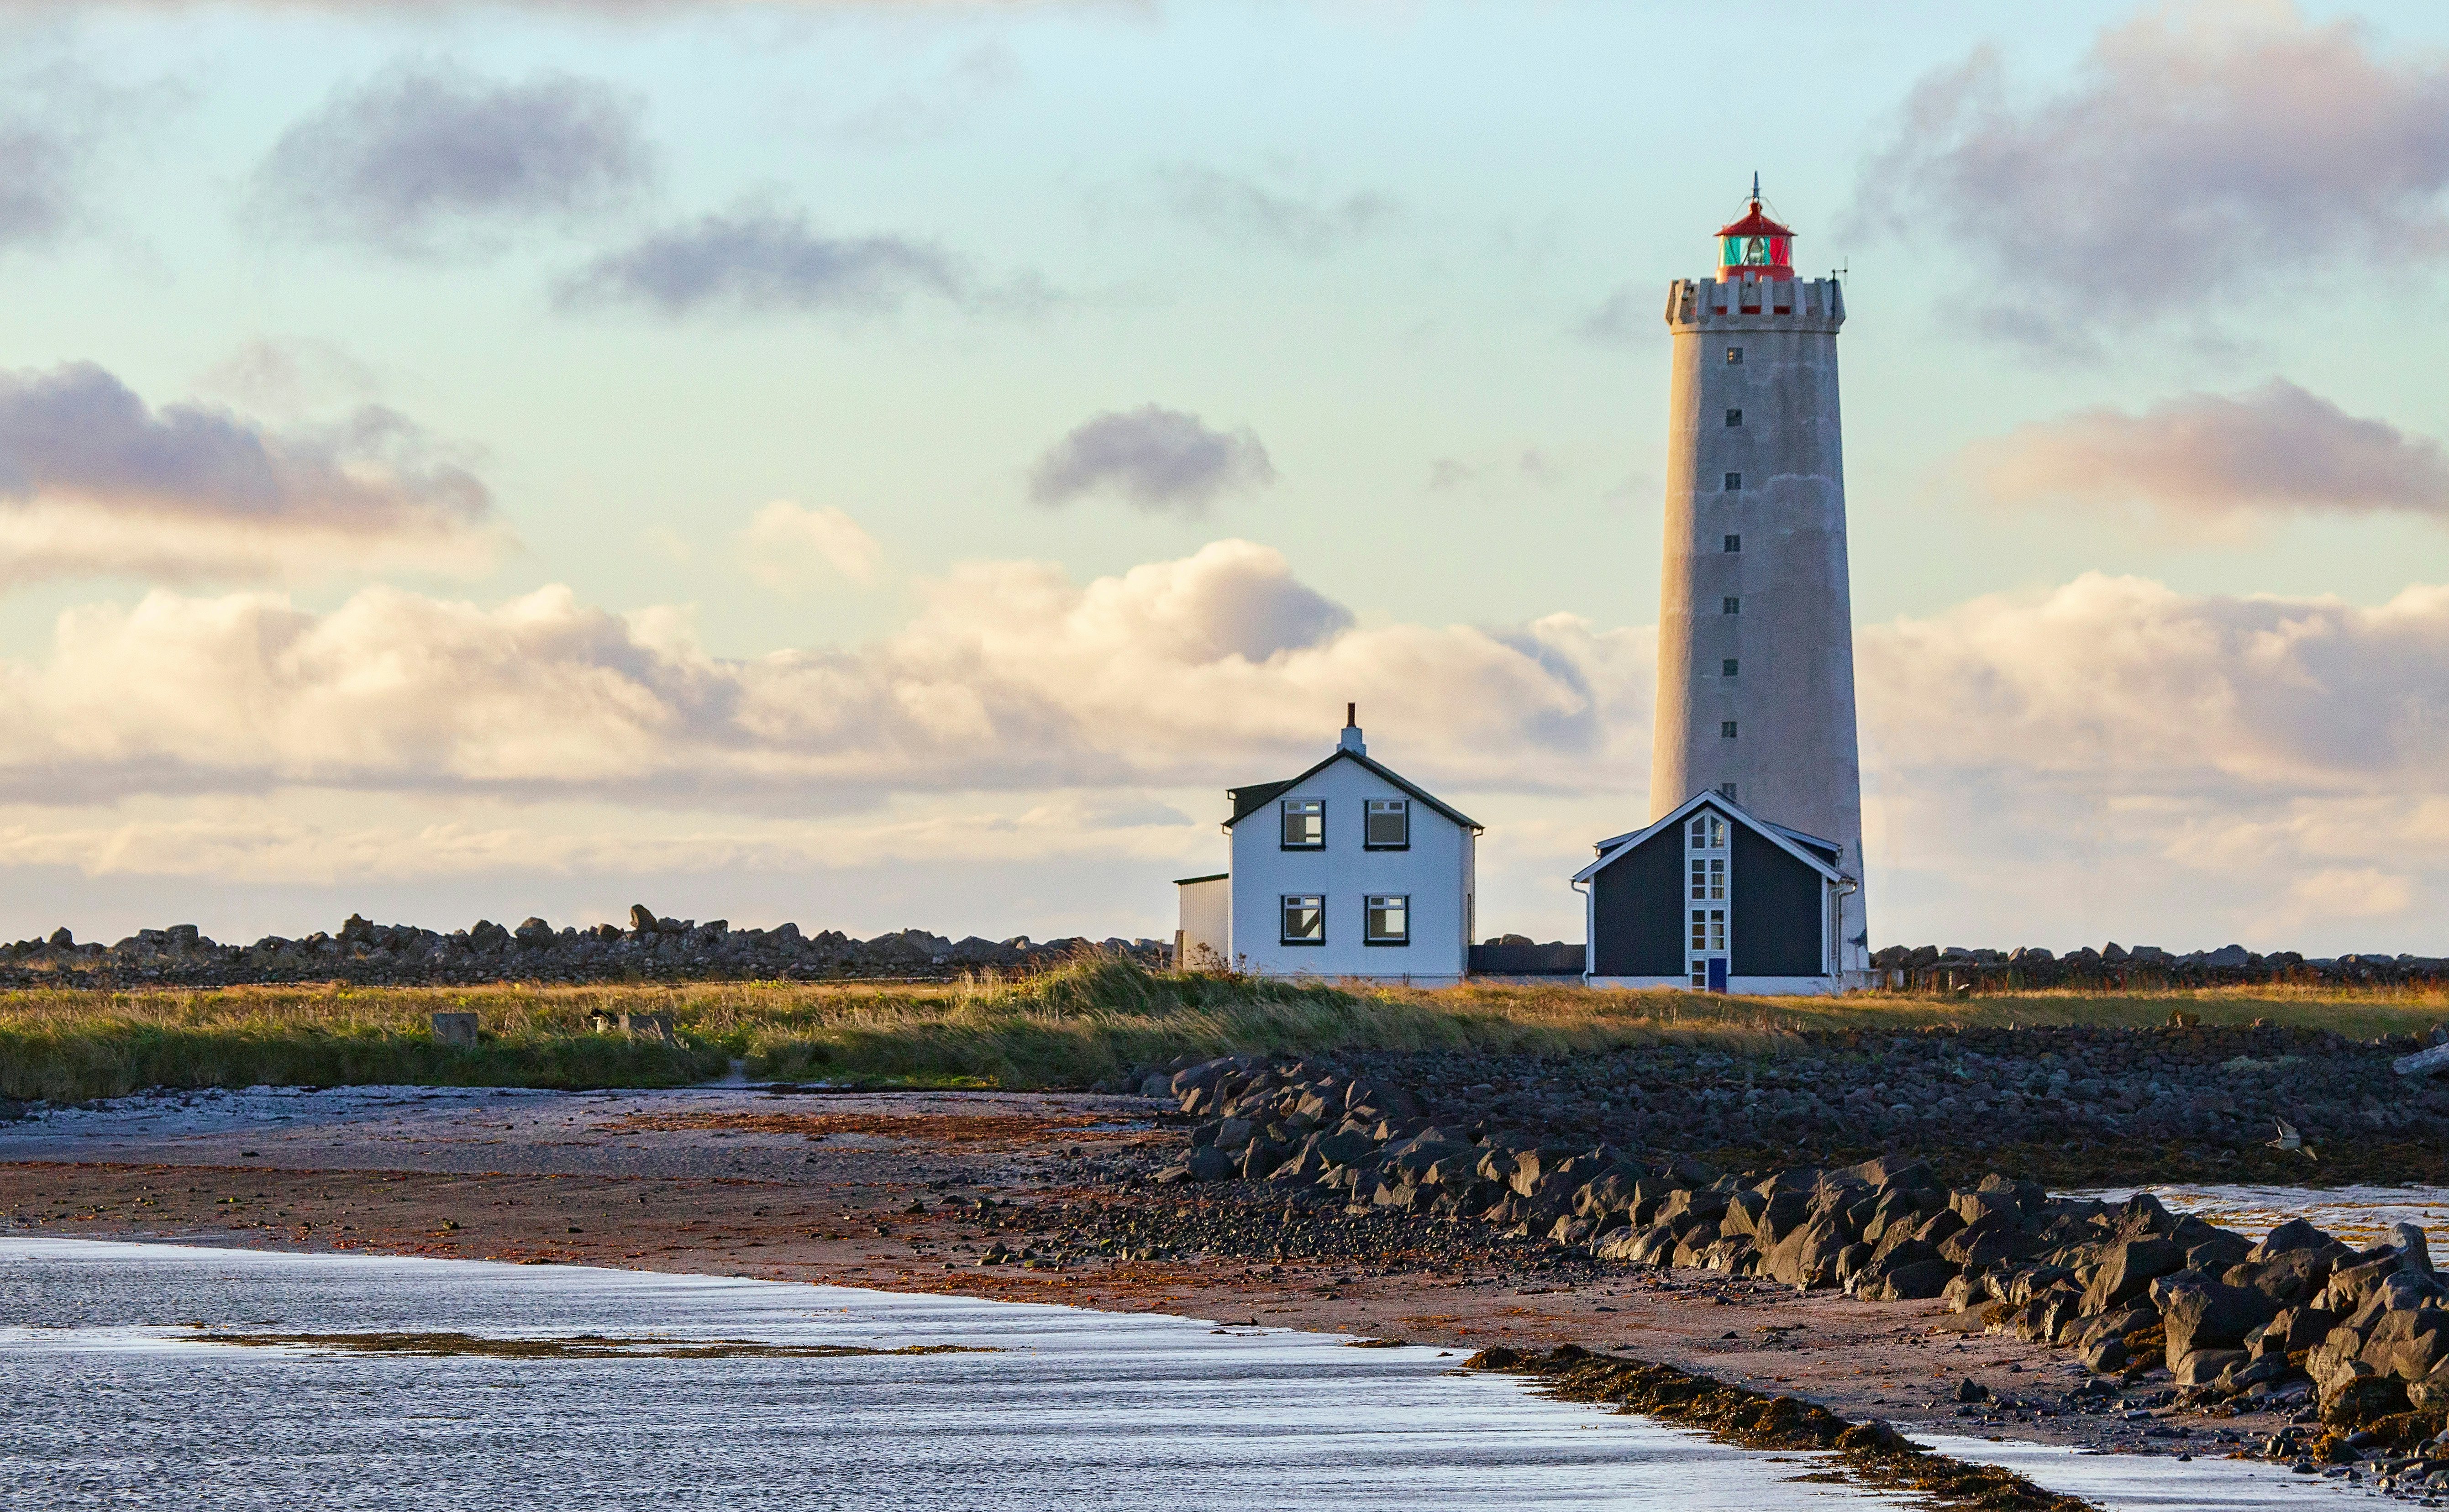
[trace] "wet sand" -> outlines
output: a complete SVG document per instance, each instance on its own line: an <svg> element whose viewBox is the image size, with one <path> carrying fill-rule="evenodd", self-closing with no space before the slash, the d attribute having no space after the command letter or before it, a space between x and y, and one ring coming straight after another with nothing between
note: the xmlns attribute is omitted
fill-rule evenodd
<svg viewBox="0 0 2449 1512"><path fill-rule="evenodd" d="M1958 1334L1938 1302L1876 1304L1745 1280L1557 1264L1552 1252L1416 1219L1353 1231L1345 1252L1320 1257L1122 1253L1030 1265L976 1263L994 1249L1047 1253L1089 1213L1161 1234L1222 1221L1263 1237L1282 1197L1237 1206L1215 1188L1153 1187L1120 1176L1184 1141L1148 1100L1081 1095L940 1094L781 1095L746 1086L654 1093L563 1094L457 1089L355 1089L130 1100L0 1128L0 1224L14 1232L302 1251L351 1251L725 1274L1188 1315L1467 1349L1579 1344L1618 1349L1756 1389L1804 1396L1849 1419L1885 1418L1990 1437L2150 1452L2230 1453L2276 1421L2063 1412L2061 1395L2091 1377L2066 1353L2009 1337ZM2023 1407L1960 1417L1954 1391L1968 1377Z"/></svg>

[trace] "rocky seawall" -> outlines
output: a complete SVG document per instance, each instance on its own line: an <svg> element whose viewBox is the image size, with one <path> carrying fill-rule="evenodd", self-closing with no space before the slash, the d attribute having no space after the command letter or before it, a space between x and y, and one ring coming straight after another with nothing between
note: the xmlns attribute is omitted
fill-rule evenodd
<svg viewBox="0 0 2449 1512"><path fill-rule="evenodd" d="M2437 985L2449 981L2449 958L2366 953L2307 958L2297 951L2251 952L2237 945L2179 955L2150 945L2127 947L2112 942L2102 948L2087 947L2062 955L2043 947L2019 947L2013 950L1891 947L1874 952L1871 960L1880 985L1893 989L1965 993L2059 987L2122 990L2136 987L2180 987L2294 983L2308 985Z"/></svg>
<svg viewBox="0 0 2449 1512"><path fill-rule="evenodd" d="M2294 1419L2259 1446L2269 1457L2311 1464L2370 1462L2383 1487L2427 1491L2449 1485L2449 1298L2420 1229L2401 1225L2393 1243L2358 1248L2298 1220L2255 1241L2166 1208L2147 1193L2117 1203L2052 1195L2039 1181L1997 1172L1953 1183L1904 1153L1842 1165L1726 1170L1689 1156L1558 1137L1556 1127L1511 1133L1438 1088L1425 1093L1370 1070L1238 1058L1206 1062L1147 1080L1196 1121L1181 1157L1153 1174L1157 1182L1234 1182L1299 1203L1478 1231L1606 1268L1687 1268L1884 1301L1944 1298L1958 1332L2004 1332L2070 1350L2092 1373L2054 1406L2067 1411L2103 1411L2157 1388L2164 1402L2214 1414L2275 1410Z"/></svg>
<svg viewBox="0 0 2449 1512"><path fill-rule="evenodd" d="M220 944L189 925L145 930L113 944L77 943L68 930L0 947L0 986L110 988L135 985L207 986L334 980L365 985L470 984L509 979L573 984L656 980L949 980L970 970L1046 966L1093 947L1119 953L1152 967L1170 967L1171 944L1151 940L958 940L913 928L860 941L830 929L808 935L792 923L765 930L659 916L642 904L632 908L629 926L559 927L533 916L511 928L488 921L447 933L407 925L377 925L353 914L335 934L318 931L298 940L270 935L250 945Z"/></svg>

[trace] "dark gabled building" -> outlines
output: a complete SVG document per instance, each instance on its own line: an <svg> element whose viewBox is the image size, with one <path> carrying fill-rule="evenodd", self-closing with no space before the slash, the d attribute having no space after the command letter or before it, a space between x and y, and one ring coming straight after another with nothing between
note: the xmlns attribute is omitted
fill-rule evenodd
<svg viewBox="0 0 2449 1512"><path fill-rule="evenodd" d="M1839 845L1760 819L1720 793L1698 794L1650 826L1596 843L1597 858L1572 879L1586 894L1587 979L1592 986L1688 987L1737 993L1820 993L1841 988L1842 900L1858 885L1839 868Z"/></svg>

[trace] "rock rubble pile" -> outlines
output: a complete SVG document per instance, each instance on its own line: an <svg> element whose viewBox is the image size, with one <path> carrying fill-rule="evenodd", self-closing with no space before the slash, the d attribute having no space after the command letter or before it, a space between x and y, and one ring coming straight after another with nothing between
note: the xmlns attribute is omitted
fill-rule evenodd
<svg viewBox="0 0 2449 1512"><path fill-rule="evenodd" d="M2254 1242L2140 1194L2119 1203L2050 1195L2039 1183L1994 1173L1970 1185L1949 1186L1923 1161L1895 1155L1843 1166L1722 1172L1690 1158L1640 1157L1612 1146L1494 1134L1386 1079L1237 1056L1147 1077L1141 1090L1169 1097L1195 1123L1188 1151L1155 1180L1260 1182L1353 1212L1445 1218L1621 1268L1689 1267L1884 1301L1943 1298L1963 1331L2000 1331L2067 1349L2120 1388L2164 1380L2184 1403L2316 1413L2328 1438L2274 1440L2266 1452L2356 1457L2374 1447L2409 1464L2449 1424L2449 1288L2436 1273L2421 1230L2402 1224L2394 1243L2359 1249L2298 1220Z"/></svg>
<svg viewBox="0 0 2449 1512"><path fill-rule="evenodd" d="M2124 947L2112 941L2103 948L2086 947L2061 955L2038 947L2013 950L1891 947L1874 952L1870 962L1886 987L1904 990L1975 992L2061 987L2116 989L2140 986L2194 986L2284 983L2336 985L2418 985L2449 982L2449 958L2363 953L2309 958L2293 951L2256 953L2237 945L2178 955L2153 946Z"/></svg>
<svg viewBox="0 0 2449 1512"><path fill-rule="evenodd" d="M1021 967L1049 964L1091 947L1121 953L1149 967L1169 966L1171 945L1152 940L953 940L914 928L861 941L832 930L804 935L796 924L735 930L726 922L665 918L640 904L631 909L629 924L558 928L533 916L511 928L487 920L448 934L409 925L377 925L353 914L336 933L317 932L299 940L269 935L251 945L221 945L189 925L145 930L111 945L78 944L65 928L44 938L0 946L0 985L108 986L128 983L205 986L334 980L390 985L486 982L510 978L569 983L664 980L949 978L978 967Z"/></svg>

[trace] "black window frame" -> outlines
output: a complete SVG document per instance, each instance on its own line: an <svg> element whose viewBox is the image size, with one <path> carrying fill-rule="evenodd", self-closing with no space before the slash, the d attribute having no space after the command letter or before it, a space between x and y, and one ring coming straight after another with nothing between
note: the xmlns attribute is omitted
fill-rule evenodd
<svg viewBox="0 0 2449 1512"><path fill-rule="evenodd" d="M1326 849L1326 800L1320 798L1284 798L1280 800L1280 826L1279 831L1280 850L1286 851L1319 852ZM1291 821L1296 815L1296 805L1314 806L1317 822L1317 838L1313 840L1296 842L1291 837Z"/></svg>
<svg viewBox="0 0 2449 1512"><path fill-rule="evenodd" d="M1279 915L1279 945L1288 947L1323 947L1327 942L1326 894L1281 894ZM1296 936L1290 932L1291 918L1297 907L1315 914L1316 933L1314 937Z"/></svg>
<svg viewBox="0 0 2449 1512"><path fill-rule="evenodd" d="M1375 798L1364 800L1364 851L1406 851L1410 850L1409 798ZM1398 842L1381 842L1374 837L1374 821L1381 811L1380 805L1389 806L1401 815L1403 838Z"/></svg>
<svg viewBox="0 0 2449 1512"><path fill-rule="evenodd" d="M1411 894L1363 894L1363 942L1368 947L1407 947L1411 942L1409 928ZM1382 911L1382 900L1398 900L1404 922L1403 930L1399 935L1381 935L1377 928L1377 918Z"/></svg>

